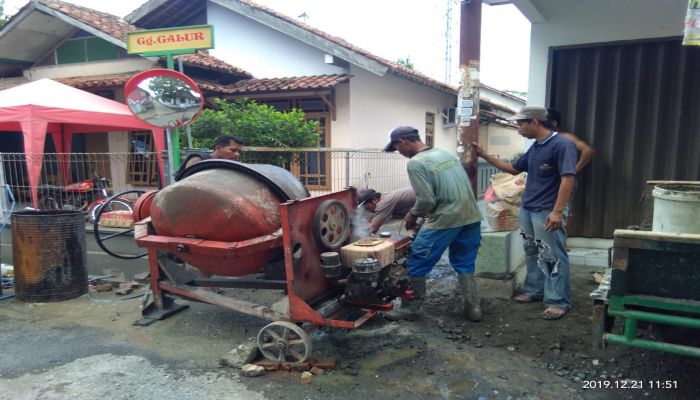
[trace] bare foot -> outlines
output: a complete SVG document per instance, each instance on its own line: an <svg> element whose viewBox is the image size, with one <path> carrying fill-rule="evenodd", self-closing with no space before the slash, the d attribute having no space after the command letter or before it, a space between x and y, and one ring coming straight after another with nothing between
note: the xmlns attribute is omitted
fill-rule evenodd
<svg viewBox="0 0 700 400"><path fill-rule="evenodd" d="M544 311L541 315L542 318L548 320L555 320L559 319L565 315L569 310L570 309L565 308L550 306Z"/></svg>

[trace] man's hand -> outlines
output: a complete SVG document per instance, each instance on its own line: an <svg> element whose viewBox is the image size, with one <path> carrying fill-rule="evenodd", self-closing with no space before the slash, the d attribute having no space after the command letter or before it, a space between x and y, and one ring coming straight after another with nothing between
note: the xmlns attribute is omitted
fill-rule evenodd
<svg viewBox="0 0 700 400"><path fill-rule="evenodd" d="M483 148L479 146L477 142L471 142L472 146L475 150L477 155L480 156L484 155L485 153L484 149Z"/></svg>
<svg viewBox="0 0 700 400"><path fill-rule="evenodd" d="M404 218L404 223L407 230L411 230L415 227L416 223L417 217L409 212Z"/></svg>
<svg viewBox="0 0 700 400"><path fill-rule="evenodd" d="M554 231L562 227L563 216L561 211L554 211L553 209L547 217L545 221L544 227L546 231Z"/></svg>
<svg viewBox="0 0 700 400"><path fill-rule="evenodd" d="M514 175L518 175L521 171L516 170L510 163L501 160L494 156L490 155L476 142L471 142L471 146L475 149L477 156L481 157L492 165L504 172Z"/></svg>

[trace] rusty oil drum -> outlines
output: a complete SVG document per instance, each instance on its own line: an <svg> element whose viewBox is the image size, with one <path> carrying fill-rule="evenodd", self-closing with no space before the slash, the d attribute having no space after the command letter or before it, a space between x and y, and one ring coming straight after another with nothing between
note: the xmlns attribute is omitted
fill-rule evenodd
<svg viewBox="0 0 700 400"><path fill-rule="evenodd" d="M86 264L85 217L81 211L20 211L12 214L11 219L13 259L15 275L15 292L17 300L28 302L51 302L72 299L88 292L88 281Z"/></svg>

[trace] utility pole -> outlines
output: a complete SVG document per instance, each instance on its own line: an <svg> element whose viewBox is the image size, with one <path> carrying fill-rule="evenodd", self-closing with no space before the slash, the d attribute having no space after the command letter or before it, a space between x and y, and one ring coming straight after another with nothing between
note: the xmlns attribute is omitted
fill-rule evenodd
<svg viewBox="0 0 700 400"><path fill-rule="evenodd" d="M469 176L475 196L477 195L477 163L478 157L470 142L478 142L479 132L480 47L481 33L481 16L482 0L461 0L460 9L460 73L461 79L457 105L459 114L459 134L457 152Z"/></svg>

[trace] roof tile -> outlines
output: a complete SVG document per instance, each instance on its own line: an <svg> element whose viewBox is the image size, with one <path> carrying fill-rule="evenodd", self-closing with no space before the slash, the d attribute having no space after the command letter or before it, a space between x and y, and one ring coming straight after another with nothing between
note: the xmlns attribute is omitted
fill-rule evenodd
<svg viewBox="0 0 700 400"><path fill-rule="evenodd" d="M118 17L113 15L88 8L57 0L39 0L39 3L103 32L124 43L127 32L139 30L140 28L125 22ZM194 54L188 54L183 56L183 62L187 64L242 76L249 77L253 75L244 70L229 64L212 56L206 52L201 50Z"/></svg>
<svg viewBox="0 0 700 400"><path fill-rule="evenodd" d="M308 90L325 89L333 87L340 83L348 81L351 75L345 74L337 75L324 75L295 77L275 78L253 79L241 80L229 86L232 94L254 93L284 90Z"/></svg>
<svg viewBox="0 0 700 400"><path fill-rule="evenodd" d="M111 89L124 86L129 79L141 71L135 71L130 73L89 76L85 76L61 78L54 78L54 80L76 88L89 91L100 89ZM193 78L205 94L220 95L224 95L232 93L231 87L219 83L201 79ZM0 80L0 90L2 90L31 82L25 78L21 79L5 80Z"/></svg>
<svg viewBox="0 0 700 400"><path fill-rule="evenodd" d="M334 36L301 22L267 7L259 5L249 0L237 0L241 3L269 14L305 30L313 33L340 46L361 54L366 57L386 66L394 73L398 75L425 85L433 87L450 93L457 94L457 88L443 82L437 80L417 71L402 66L396 63L380 57L354 45L339 37Z"/></svg>

